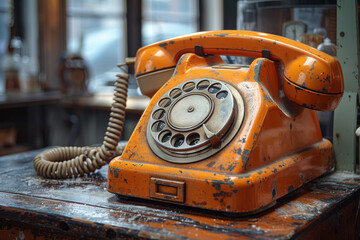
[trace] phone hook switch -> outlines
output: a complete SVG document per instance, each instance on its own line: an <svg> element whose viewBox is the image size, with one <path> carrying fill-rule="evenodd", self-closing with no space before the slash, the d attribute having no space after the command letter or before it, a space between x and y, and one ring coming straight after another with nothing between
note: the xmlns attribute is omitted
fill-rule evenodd
<svg viewBox="0 0 360 240"><path fill-rule="evenodd" d="M204 53L203 48L201 45L196 45L194 46L195 54L201 57L207 57L212 56L214 55L206 54Z"/></svg>
<svg viewBox="0 0 360 240"><path fill-rule="evenodd" d="M264 49L264 51L263 49L261 53L263 58L270 59L270 51L266 49Z"/></svg>

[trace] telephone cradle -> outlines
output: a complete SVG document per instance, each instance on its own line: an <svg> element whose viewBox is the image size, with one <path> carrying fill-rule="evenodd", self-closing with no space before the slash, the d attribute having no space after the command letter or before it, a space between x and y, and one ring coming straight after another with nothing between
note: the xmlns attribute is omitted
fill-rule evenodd
<svg viewBox="0 0 360 240"><path fill-rule="evenodd" d="M278 198L292 192L308 182L334 169L333 149L331 142L322 138L316 111L330 111L335 109L343 94L343 79L340 64L335 58L301 43L282 37L263 33L244 31L212 31L192 34L160 42L140 49L137 53L135 65L135 73L140 88L144 94L152 98L141 118L121 156L115 157L109 164L107 190L118 195L171 203L186 206L236 214L249 214L258 212L274 204ZM226 64L222 59L223 55L251 57L255 59L249 66Z"/></svg>

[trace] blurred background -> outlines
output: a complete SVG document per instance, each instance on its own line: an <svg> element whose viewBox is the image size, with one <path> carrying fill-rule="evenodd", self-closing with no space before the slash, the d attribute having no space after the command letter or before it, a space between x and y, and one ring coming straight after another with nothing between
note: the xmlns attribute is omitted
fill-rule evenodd
<svg viewBox="0 0 360 240"><path fill-rule="evenodd" d="M0 0L0 155L24 151L51 145L89 145L102 142L110 109L115 76L119 71L117 64L124 62L125 57L134 57L138 48L155 42L185 34L208 30L234 29L258 31L280 35L302 42L336 56L336 1L326 0L280 0L276 1L238 0ZM141 95L134 77L131 75L126 125L123 138L128 140L149 99ZM231 60L246 64L252 60L237 58Z"/></svg>

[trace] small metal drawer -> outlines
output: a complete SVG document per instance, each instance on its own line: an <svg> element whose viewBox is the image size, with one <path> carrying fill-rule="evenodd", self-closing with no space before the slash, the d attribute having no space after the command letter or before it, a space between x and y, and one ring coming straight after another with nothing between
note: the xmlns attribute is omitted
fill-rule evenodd
<svg viewBox="0 0 360 240"><path fill-rule="evenodd" d="M150 183L150 197L170 201L183 203L185 200L185 182L171 180L152 177L151 176Z"/></svg>

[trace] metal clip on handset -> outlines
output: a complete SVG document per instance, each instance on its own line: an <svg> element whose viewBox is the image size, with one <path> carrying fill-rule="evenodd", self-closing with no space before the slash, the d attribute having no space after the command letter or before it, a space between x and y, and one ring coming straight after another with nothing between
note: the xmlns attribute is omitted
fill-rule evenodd
<svg viewBox="0 0 360 240"><path fill-rule="evenodd" d="M98 147L77 147L73 146L69 147L64 147L47 150L36 156L33 161L34 168L38 174L46 178L68 178L80 176L93 172L97 169L99 169L113 158L120 140L124 124L127 95L128 83L129 76L122 67L126 65L129 66L134 64L135 60L134 58L127 58L125 64L117 65L124 73L117 74L117 78L115 84L115 91L109 120L107 129L102 146ZM120 146L119 152L121 153L125 146Z"/></svg>

